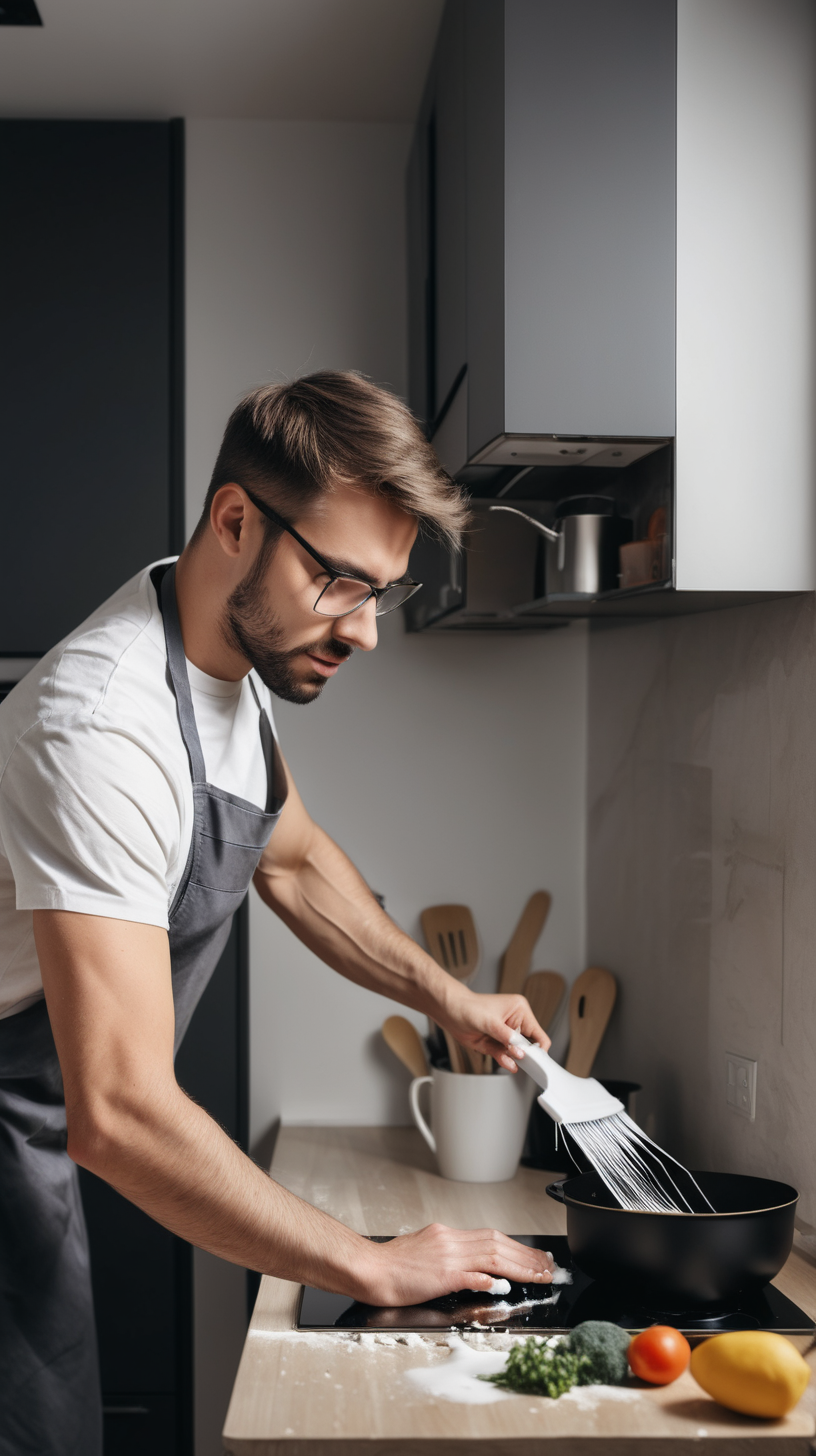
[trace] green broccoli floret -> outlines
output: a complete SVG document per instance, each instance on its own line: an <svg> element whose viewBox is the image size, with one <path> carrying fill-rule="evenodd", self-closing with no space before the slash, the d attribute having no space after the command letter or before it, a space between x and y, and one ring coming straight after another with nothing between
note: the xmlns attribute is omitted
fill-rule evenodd
<svg viewBox="0 0 816 1456"><path fill-rule="evenodd" d="M519 1393L557 1398L575 1385L591 1383L590 1377L583 1379L585 1359L569 1349L566 1341L552 1348L530 1336L523 1345L512 1347L504 1369L496 1375L477 1377Z"/></svg>
<svg viewBox="0 0 816 1456"><path fill-rule="evenodd" d="M578 1384L602 1384L615 1385L624 1383L629 1372L627 1353L631 1338L630 1334L616 1325L605 1321L589 1320L575 1327L567 1338L569 1351L583 1361Z"/></svg>

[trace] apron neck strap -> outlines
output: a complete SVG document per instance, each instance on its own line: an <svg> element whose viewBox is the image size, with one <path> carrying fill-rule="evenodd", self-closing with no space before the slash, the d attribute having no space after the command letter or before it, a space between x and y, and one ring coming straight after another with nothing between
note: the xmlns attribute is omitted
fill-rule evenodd
<svg viewBox="0 0 816 1456"><path fill-rule="evenodd" d="M159 589L159 597L163 620L169 673L175 696L181 734L190 761L191 775L194 784L206 784L206 770L194 713L179 618L175 585L175 562L164 572Z"/></svg>

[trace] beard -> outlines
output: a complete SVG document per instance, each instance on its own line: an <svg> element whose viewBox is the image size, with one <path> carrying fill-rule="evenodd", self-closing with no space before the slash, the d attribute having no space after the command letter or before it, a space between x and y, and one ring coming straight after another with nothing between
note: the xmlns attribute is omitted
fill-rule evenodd
<svg viewBox="0 0 816 1456"><path fill-rule="evenodd" d="M307 704L318 698L328 679L315 671L297 672L296 661L305 651L340 661L351 656L352 647L329 636L319 642L288 649L283 647L283 629L266 601L265 592L266 569L270 553L262 549L249 573L228 597L221 630L229 645L242 653L263 682L275 696L295 704Z"/></svg>

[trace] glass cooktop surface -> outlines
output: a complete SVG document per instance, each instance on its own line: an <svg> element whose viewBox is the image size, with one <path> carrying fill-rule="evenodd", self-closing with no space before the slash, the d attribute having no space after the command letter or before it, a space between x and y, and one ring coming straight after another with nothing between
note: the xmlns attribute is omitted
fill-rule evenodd
<svg viewBox="0 0 816 1456"><path fill-rule="evenodd" d="M537 1334L565 1332L587 1319L604 1319L634 1332L656 1323L668 1323L688 1334L700 1335L728 1330L761 1329L791 1335L814 1336L814 1321L772 1285L746 1294L726 1307L681 1310L661 1308L659 1298L651 1309L621 1288L594 1281L572 1265L566 1236L515 1236L521 1244L551 1251L557 1265L571 1272L572 1283L555 1286L512 1284L509 1295L495 1297L464 1291L411 1307L383 1308L360 1303L348 1297L304 1286L298 1311L297 1328L304 1330L378 1330L431 1333L435 1330L490 1330Z"/></svg>

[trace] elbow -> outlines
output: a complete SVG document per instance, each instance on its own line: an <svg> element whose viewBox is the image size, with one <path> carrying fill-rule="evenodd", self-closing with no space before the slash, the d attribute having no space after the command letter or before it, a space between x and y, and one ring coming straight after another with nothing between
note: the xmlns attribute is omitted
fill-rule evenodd
<svg viewBox="0 0 816 1456"><path fill-rule="evenodd" d="M133 1160L156 1126L158 1110L148 1088L132 1089L129 1096L82 1095L66 1100L67 1120L67 1152L74 1163L110 1182L114 1182Z"/></svg>
<svg viewBox="0 0 816 1456"><path fill-rule="evenodd" d="M98 1107L75 1106L68 1109L67 1124L67 1152L72 1161L89 1172L105 1177L105 1171L116 1161L118 1153L118 1141L111 1119Z"/></svg>

